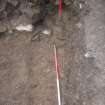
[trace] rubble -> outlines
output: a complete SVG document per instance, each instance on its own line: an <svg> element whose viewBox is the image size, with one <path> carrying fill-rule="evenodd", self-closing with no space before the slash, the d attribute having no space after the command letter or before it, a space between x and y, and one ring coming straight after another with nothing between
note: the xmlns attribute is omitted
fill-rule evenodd
<svg viewBox="0 0 105 105"><path fill-rule="evenodd" d="M30 24L30 27L32 24L35 28L36 27L43 22L47 15L53 13L52 11L57 11L55 10L58 5L57 0L54 0L53 2L50 0L0 0L0 21L3 22L1 21L8 23L8 27L6 26L4 27L10 30L14 29L21 30L15 27L19 26L19 28L21 24L25 27ZM76 0L64 0L63 3L66 6L71 6L72 3L76 2ZM28 30L32 30L31 28ZM26 28L25 30L27 30Z"/></svg>

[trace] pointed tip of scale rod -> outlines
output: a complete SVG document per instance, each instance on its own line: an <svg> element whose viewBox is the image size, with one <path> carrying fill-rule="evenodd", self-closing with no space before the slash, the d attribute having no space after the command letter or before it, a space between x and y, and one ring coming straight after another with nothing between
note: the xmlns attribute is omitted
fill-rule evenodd
<svg viewBox="0 0 105 105"><path fill-rule="evenodd" d="M62 15L58 15L58 20L61 21L62 19Z"/></svg>

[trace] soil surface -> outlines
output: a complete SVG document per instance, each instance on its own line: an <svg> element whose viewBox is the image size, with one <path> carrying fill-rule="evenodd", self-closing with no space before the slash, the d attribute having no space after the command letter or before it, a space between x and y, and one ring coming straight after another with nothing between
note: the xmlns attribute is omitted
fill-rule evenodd
<svg viewBox="0 0 105 105"><path fill-rule="evenodd" d="M104 20L105 16L105 0L88 0L85 4L81 4L83 10L78 11L79 14L72 12L65 8L62 18L60 18L57 16L47 17L45 21L48 27L51 31L51 35L46 35L39 33L40 38L36 40L32 41L32 33L22 32L15 32L12 34L6 34L0 37L0 105L58 105L57 97L56 78L54 62L54 55L53 46L55 42L58 51L58 55L61 72L61 93L62 105L105 105L105 59L104 61L105 55L104 56L105 48L105 40L104 36L105 30Z"/></svg>

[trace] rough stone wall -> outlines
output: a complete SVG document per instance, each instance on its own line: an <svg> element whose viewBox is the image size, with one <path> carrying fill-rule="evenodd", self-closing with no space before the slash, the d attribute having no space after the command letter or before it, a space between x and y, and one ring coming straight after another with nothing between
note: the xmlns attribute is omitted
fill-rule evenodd
<svg viewBox="0 0 105 105"><path fill-rule="evenodd" d="M46 16L50 13L50 14L56 11L58 7L58 0L0 0L0 32L5 32L3 31L11 30L15 29L16 26L20 24L30 24L37 25L37 22L43 21ZM78 2L80 2L80 0L64 0L63 3L64 6L66 7L70 7L74 6L75 8L77 7L78 9Z"/></svg>

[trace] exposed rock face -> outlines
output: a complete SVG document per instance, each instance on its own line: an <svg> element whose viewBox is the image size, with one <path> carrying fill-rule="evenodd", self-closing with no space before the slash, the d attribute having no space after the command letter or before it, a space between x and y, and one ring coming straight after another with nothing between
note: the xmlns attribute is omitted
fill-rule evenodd
<svg viewBox="0 0 105 105"><path fill-rule="evenodd" d="M38 15L40 12L40 7L35 5L37 2L37 0L30 1L26 0L1 0L0 3L0 21L2 21L6 22L5 28L6 26L7 28L7 24L11 27L8 27L12 29L19 24L32 24L32 20L34 15Z"/></svg>
<svg viewBox="0 0 105 105"><path fill-rule="evenodd" d="M12 29L19 24L32 24L32 23L34 24L41 19L43 19L47 13L46 8L46 4L50 3L49 2L49 0L42 0L44 1L38 0L1 0L0 3L0 21L5 21L7 26L7 24L11 26L8 28L11 28ZM7 27L6 25L5 27Z"/></svg>
<svg viewBox="0 0 105 105"><path fill-rule="evenodd" d="M35 15L41 13L46 14L42 12L46 12L47 9L49 4L55 4L56 0L51 1L53 0L0 0L0 20L4 19L5 18L12 18L12 17L17 15L18 16L22 15L23 14L27 15L27 17L32 18L34 14ZM64 0L64 3L67 5L73 2L75 0Z"/></svg>
<svg viewBox="0 0 105 105"><path fill-rule="evenodd" d="M20 24L32 24L36 26L39 23L37 22L42 22L46 16L50 11L51 14L53 10L54 11L56 5L59 5L55 3L59 0L52 0L54 1L50 0L0 0L0 21L4 21L6 25L6 27L5 25L6 29L10 30L15 29L16 26ZM76 1L74 0L64 0L63 2L65 6L71 6L71 4L74 4L72 3Z"/></svg>

